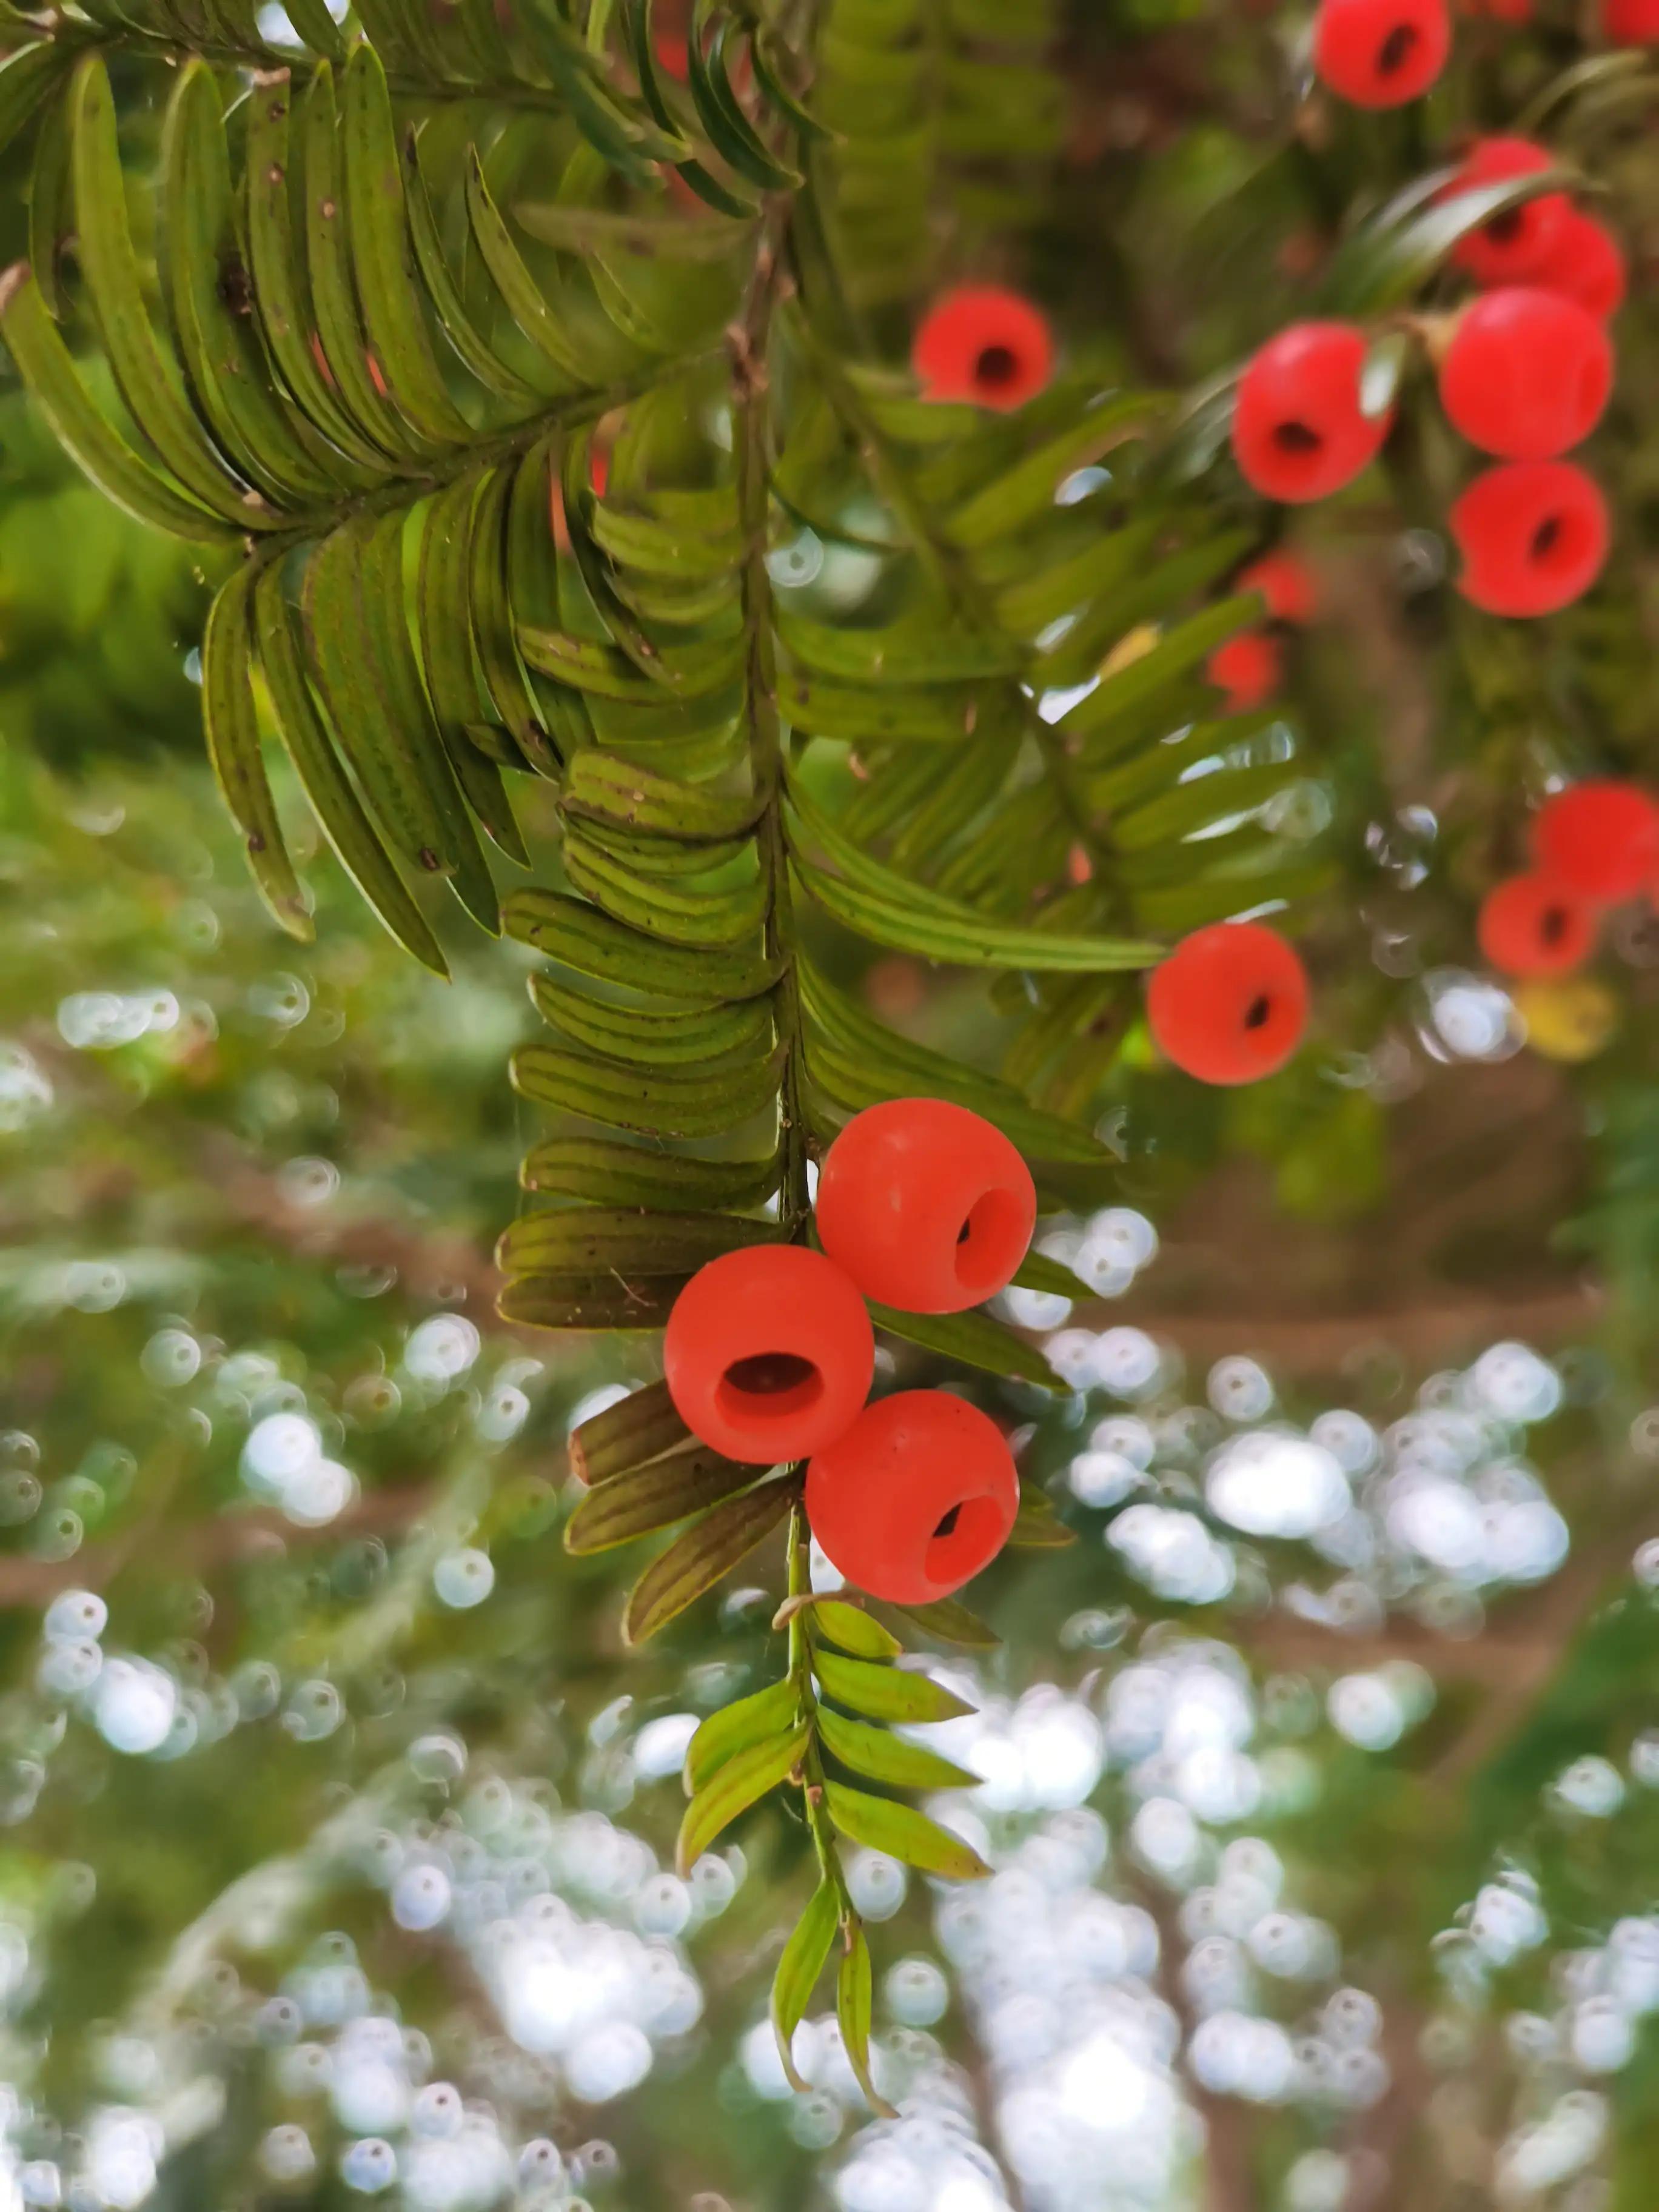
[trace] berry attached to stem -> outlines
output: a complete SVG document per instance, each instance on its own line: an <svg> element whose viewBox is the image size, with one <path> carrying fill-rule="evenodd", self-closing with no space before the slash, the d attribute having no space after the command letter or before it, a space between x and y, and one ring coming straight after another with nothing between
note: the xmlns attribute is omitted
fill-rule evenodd
<svg viewBox="0 0 1659 2212"><path fill-rule="evenodd" d="M1366 334L1356 325L1335 322L1307 322L1289 326L1253 356L1241 379L1232 426L1232 447L1241 471L1255 490L1285 503L1322 499L1346 485L1372 461L1388 434L1391 416L1369 416L1361 405L1361 377L1367 353Z"/></svg>

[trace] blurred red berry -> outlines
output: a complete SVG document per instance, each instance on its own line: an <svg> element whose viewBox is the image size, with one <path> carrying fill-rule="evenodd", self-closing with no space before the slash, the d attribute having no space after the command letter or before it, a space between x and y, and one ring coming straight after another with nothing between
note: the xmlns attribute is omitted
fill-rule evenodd
<svg viewBox="0 0 1659 2212"><path fill-rule="evenodd" d="M665 1376L675 1407L693 1434L716 1450L738 1462L769 1465L805 1458L844 1433L863 1407L873 1372L873 1334L866 1303L845 1274L822 1254L799 1246L755 1246L724 1255L702 1267L681 1291L670 1315L664 1343Z"/></svg>
<svg viewBox="0 0 1659 2212"><path fill-rule="evenodd" d="M1577 599L1595 583L1610 545L1610 520L1605 498L1594 479L1575 465L1565 461L1516 462L1490 469L1470 483L1452 504L1448 523L1464 563L1456 587L1472 604L1492 614L1531 618L1552 613Z"/></svg>
<svg viewBox="0 0 1659 2212"><path fill-rule="evenodd" d="M1226 694L1226 711L1231 714L1245 713L1262 704L1278 690L1283 674L1283 653L1279 641L1261 629L1247 629L1229 639L1211 655L1206 667L1209 682Z"/></svg>
<svg viewBox="0 0 1659 2212"><path fill-rule="evenodd" d="M1291 624L1304 624L1314 618L1318 594L1317 580L1307 563L1292 551L1277 549L1262 556L1239 572L1233 588L1237 592L1255 591L1264 597L1269 618Z"/></svg>
<svg viewBox="0 0 1659 2212"><path fill-rule="evenodd" d="M989 285L962 287L945 295L932 307L916 334L912 355L914 372L929 399L968 403L998 410L1016 410L1039 394L1050 380L1054 349L1048 323L1039 309L1012 290Z"/></svg>
<svg viewBox="0 0 1659 2212"><path fill-rule="evenodd" d="M952 1313L980 1304L1006 1286L1026 1255L1036 1220L1036 1198L1030 1171L1012 1141L985 1118L951 1102L920 1097L884 1102L855 1115L833 1143L823 1164L816 1198L817 1231L825 1252L865 1295L887 1305L918 1313Z"/></svg>
<svg viewBox="0 0 1659 2212"><path fill-rule="evenodd" d="M1277 932L1256 921L1212 924L1185 939L1153 973L1148 988L1148 1016L1153 1039L1165 1056L1182 1070L1210 1085L1248 1084L1273 1073L1288 1062L1302 1040L1309 1012L1309 983L1300 956Z"/></svg>
<svg viewBox="0 0 1659 2212"><path fill-rule="evenodd" d="M1450 50L1450 27L1444 0L1321 0L1314 21L1313 61L1317 75L1332 91L1354 105L1370 108L1389 108L1418 98L1433 84L1443 68Z"/></svg>
<svg viewBox="0 0 1659 2212"><path fill-rule="evenodd" d="M1451 258L1486 287L1528 281L1558 241L1573 210L1565 192L1551 191L1495 215L1458 242ZM1544 172L1555 165L1549 149L1520 137L1497 136L1477 140L1440 198L1452 200L1463 191Z"/></svg>
<svg viewBox="0 0 1659 2212"><path fill-rule="evenodd" d="M690 0L658 0L653 13L653 50L657 64L671 76L684 83L689 76L689 27L690 10Z"/></svg>
<svg viewBox="0 0 1659 2212"><path fill-rule="evenodd" d="M1568 219L1553 248L1530 279L1534 284L1571 298L1603 322L1616 313L1626 295L1627 278L1625 257L1620 243L1605 226L1576 210L1569 210Z"/></svg>
<svg viewBox="0 0 1659 2212"><path fill-rule="evenodd" d="M1611 43L1620 45L1639 45L1659 42L1659 0L1601 0L1601 27L1603 34Z"/></svg>
<svg viewBox="0 0 1659 2212"><path fill-rule="evenodd" d="M1650 884L1659 864L1659 806L1637 785L1614 779L1586 780L1553 795L1540 810L1534 826L1533 848L1540 867L1569 891L1586 900L1608 904L1630 897Z"/></svg>
<svg viewBox="0 0 1659 2212"><path fill-rule="evenodd" d="M868 1407L839 1441L814 1455L806 1473L805 1508L811 1531L832 1564L856 1587L890 1602L916 1606L947 1597L986 1567L1005 1544L1018 1510L1018 1477L1007 1444L994 1421L964 1400L941 1390L896 1393Z"/></svg>
<svg viewBox="0 0 1659 2212"><path fill-rule="evenodd" d="M1520 875L1497 885L1484 900L1478 920L1478 939L1485 959L1501 972L1516 978L1564 975L1580 966L1594 949L1597 928L1593 907L1556 879L1543 874Z"/></svg>
<svg viewBox="0 0 1659 2212"><path fill-rule="evenodd" d="M1605 328L1575 300L1535 287L1508 287L1484 295L1464 309L1440 366L1439 391L1445 414L1463 436L1482 451L1519 461L1552 459L1579 443L1592 431L1605 406L1612 386L1613 356Z"/></svg>
<svg viewBox="0 0 1659 2212"><path fill-rule="evenodd" d="M1241 471L1255 489L1273 500L1294 503L1322 499L1346 485L1370 463L1386 436L1392 416L1369 417L1362 411L1360 382L1367 349L1366 335L1355 325L1334 322L1308 322L1291 325L1262 347L1247 365L1239 385L1231 433L1233 450Z"/></svg>

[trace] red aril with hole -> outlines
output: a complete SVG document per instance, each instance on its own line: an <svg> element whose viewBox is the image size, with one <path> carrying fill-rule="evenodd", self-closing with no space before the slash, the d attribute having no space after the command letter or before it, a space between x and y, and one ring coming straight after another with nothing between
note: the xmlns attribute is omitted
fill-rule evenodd
<svg viewBox="0 0 1659 2212"><path fill-rule="evenodd" d="M1594 951L1597 932L1594 908L1560 882L1545 874L1518 875L1495 886L1481 904L1477 933L1480 950L1490 964L1508 975L1525 978L1565 975L1581 966Z"/></svg>
<svg viewBox="0 0 1659 2212"><path fill-rule="evenodd" d="M1237 592L1256 591L1262 595L1270 619L1291 625L1304 625L1313 619L1317 608L1318 587L1313 571L1299 556L1281 548L1261 556L1240 572L1232 587Z"/></svg>
<svg viewBox="0 0 1659 2212"><path fill-rule="evenodd" d="M1054 369L1054 341L1047 318L1031 302L1006 287L963 286L942 296L928 312L915 335L912 355L913 370L927 398L938 401L969 403L993 410L1009 411L1023 406L1046 388Z"/></svg>
<svg viewBox="0 0 1659 2212"><path fill-rule="evenodd" d="M670 1315L664 1343L665 1377L677 1411L696 1437L728 1457L748 1464L773 1465L806 1458L842 1434L860 1413L873 1374L873 1331L864 1300L842 1271L822 1254L800 1246L769 1243L726 1254L702 1267L681 1291Z"/></svg>
<svg viewBox="0 0 1659 2212"><path fill-rule="evenodd" d="M1533 847L1540 867L1579 896L1602 905L1632 897L1650 882L1659 864L1659 809L1645 792L1629 781L1610 779L1587 779L1551 796L1540 810L1534 825Z"/></svg>
<svg viewBox="0 0 1659 2212"><path fill-rule="evenodd" d="M837 1136L823 1162L816 1197L817 1232L825 1252L866 1297L902 1310L934 1314L960 1311L980 1304L1006 1286L1026 1255L1036 1220L1036 1195L1030 1173L1017 1147L988 1120L951 1102L917 1097L881 1103L857 1115Z"/></svg>
<svg viewBox="0 0 1659 2212"><path fill-rule="evenodd" d="M1574 300L1540 287L1505 287L1479 298L1463 310L1439 368L1441 404L1455 428L1480 450L1511 460L1551 459L1583 441L1599 421L1613 386L1613 350L1603 325Z"/></svg>
<svg viewBox="0 0 1659 2212"><path fill-rule="evenodd" d="M1565 191L1550 191L1498 212L1460 240L1450 257L1484 288L1530 282L1557 244L1574 211ZM1467 191L1544 173L1556 165L1549 149L1522 137L1496 136L1477 140L1462 161L1455 176L1437 197L1447 202Z"/></svg>
<svg viewBox="0 0 1659 2212"><path fill-rule="evenodd" d="M1447 521L1464 563L1456 587L1472 604L1492 614L1526 618L1545 616L1571 604L1592 586L1604 565L1611 540L1607 504L1598 485L1582 468L1565 461L1504 464L1477 477L1453 502Z"/></svg>
<svg viewBox="0 0 1659 2212"><path fill-rule="evenodd" d="M1174 1065L1201 1081L1221 1086L1247 1084L1274 1073L1292 1057L1304 1036L1309 1012L1309 986L1301 957L1278 933L1256 921L1213 924L1187 937L1152 974L1148 988L1148 1021L1156 1045Z"/></svg>
<svg viewBox="0 0 1659 2212"><path fill-rule="evenodd" d="M1316 74L1331 90L1352 104L1368 108L1393 107L1422 96L1440 76L1450 51L1450 25L1444 0L1322 0L1314 19L1313 59Z"/></svg>
<svg viewBox="0 0 1659 2212"><path fill-rule="evenodd" d="M1238 389L1231 433L1233 452L1244 478L1264 496L1291 504L1324 498L1346 485L1372 461L1387 435L1392 416L1367 416L1361 405L1361 377L1369 345L1364 331L1344 322L1306 322L1290 326L1261 348L1246 366Z"/></svg>
<svg viewBox="0 0 1659 2212"><path fill-rule="evenodd" d="M1278 690L1283 677L1283 651L1278 640L1261 630L1247 630L1228 640L1210 656L1206 671L1209 681L1225 694L1226 711L1231 714L1246 713L1267 702Z"/></svg>
<svg viewBox="0 0 1659 2212"><path fill-rule="evenodd" d="M988 1566L1005 1545L1018 1510L1018 1478L1009 1448L996 1424L973 1405L945 1391L920 1390L895 1394L870 1405L837 1443L814 1455L806 1472L805 1510L813 1534L831 1562L849 1582L874 1597L904 1605L927 1604L949 1596Z"/></svg>
<svg viewBox="0 0 1659 2212"><path fill-rule="evenodd" d="M1622 305L1627 287L1627 272L1623 248L1606 226L1576 210L1571 210L1559 239L1529 280L1537 286L1570 297L1601 321L1607 321Z"/></svg>

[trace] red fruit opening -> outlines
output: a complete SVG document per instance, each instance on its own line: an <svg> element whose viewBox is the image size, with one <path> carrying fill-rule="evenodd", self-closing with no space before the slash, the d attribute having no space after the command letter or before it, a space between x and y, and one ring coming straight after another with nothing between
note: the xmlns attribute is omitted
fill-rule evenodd
<svg viewBox="0 0 1659 2212"><path fill-rule="evenodd" d="M748 1354L727 1365L718 1389L718 1402L729 1419L743 1419L761 1412L773 1416L799 1413L816 1406L823 1397L823 1379L813 1361L787 1351Z"/></svg>
<svg viewBox="0 0 1659 2212"><path fill-rule="evenodd" d="M805 1458L840 1436L856 1417L868 1392L873 1368L873 1334L866 1304L844 1273L823 1255L797 1245L762 1245L727 1253L700 1269L681 1292L670 1316L664 1342L664 1375L677 1411L698 1439L730 1459L750 1464L771 1465Z"/></svg>
<svg viewBox="0 0 1659 2212"><path fill-rule="evenodd" d="M1389 32L1383 40L1376 56L1376 66L1380 74L1386 77L1403 69L1421 46L1421 35L1413 25L1401 23Z"/></svg>
<svg viewBox="0 0 1659 2212"><path fill-rule="evenodd" d="M1241 376L1232 426L1232 447L1241 471L1253 488L1269 498L1292 502L1320 499L1344 487L1370 463L1388 433L1390 417L1368 417L1361 404L1360 380L1367 349L1366 336L1358 327L1340 323L1311 322L1291 325L1258 350Z"/></svg>
<svg viewBox="0 0 1659 2212"><path fill-rule="evenodd" d="M925 1573L936 1584L957 1586L970 1578L1000 1547L1006 1532L1004 1513L998 1503L982 1495L963 1500L950 1507L939 1521L925 1555Z"/></svg>
<svg viewBox="0 0 1659 2212"><path fill-rule="evenodd" d="M1338 95L1358 106L1375 108L1395 106L1422 94L1439 75L1449 52L1450 31L1444 0L1321 0L1314 27L1314 64L1320 78Z"/></svg>
<svg viewBox="0 0 1659 2212"><path fill-rule="evenodd" d="M1155 970L1148 987L1148 1019L1155 1041L1170 1062L1200 1080L1225 1086L1254 1081L1276 1071L1289 1060L1299 1044L1307 1018L1308 993L1305 971L1294 948L1262 924L1223 923L1194 933Z"/></svg>
<svg viewBox="0 0 1659 2212"><path fill-rule="evenodd" d="M1489 612L1523 618L1551 614L1577 599L1594 584L1607 556L1611 533L1607 503L1596 483L1581 468L1564 461L1515 463L1488 471L1472 483L1452 505L1448 521L1465 564L1456 588L1474 605Z"/></svg>
<svg viewBox="0 0 1659 2212"><path fill-rule="evenodd" d="M1018 374L1018 357L1012 349L1005 345L994 344L985 348L979 356L975 372L977 382L995 391L1006 386Z"/></svg>
<svg viewBox="0 0 1659 2212"><path fill-rule="evenodd" d="M1580 966L1595 948L1595 924L1592 908L1568 886L1550 876L1534 874L1513 878L1496 886L1482 903L1477 933L1483 956L1501 972L1517 977L1561 975Z"/></svg>
<svg viewBox="0 0 1659 2212"><path fill-rule="evenodd" d="M942 295L929 310L917 331L913 349L913 369L927 398L939 401L975 404L992 409L1012 410L1022 406L1044 389L1052 374L1054 343L1047 319L1033 304L1009 289L994 286L964 286Z"/></svg>
<svg viewBox="0 0 1659 2212"><path fill-rule="evenodd" d="M1018 1245L1022 1255L1031 1232L1020 1197L1001 1188L988 1188L971 1206L958 1232L954 1261L957 1279L974 1304L981 1303L1004 1286L1008 1278L1004 1271L1008 1253Z"/></svg>
<svg viewBox="0 0 1659 2212"><path fill-rule="evenodd" d="M1547 192L1497 214L1459 240L1451 258L1486 287L1534 281L1547 256L1556 250L1574 211L1565 192ZM1554 165L1550 149L1519 136L1494 136L1476 140L1452 181L1437 197L1453 202L1462 192L1546 172Z"/></svg>
<svg viewBox="0 0 1659 2212"><path fill-rule="evenodd" d="M868 1406L841 1440L813 1455L806 1474L805 1507L813 1534L830 1560L849 1581L876 1596L900 1604L921 1604L947 1596L988 1564L1006 1540L1018 1510L1018 1480L1006 1442L994 1422L976 1407L945 1391L915 1390L896 1394Z"/></svg>

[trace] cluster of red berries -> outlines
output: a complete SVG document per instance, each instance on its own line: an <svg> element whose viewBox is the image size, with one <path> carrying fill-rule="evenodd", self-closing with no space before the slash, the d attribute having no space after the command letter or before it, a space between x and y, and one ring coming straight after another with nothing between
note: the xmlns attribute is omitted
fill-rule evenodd
<svg viewBox="0 0 1659 2212"><path fill-rule="evenodd" d="M1613 355L1604 322L1624 297L1624 261L1615 240L1561 193L1548 193L1494 217L1461 240L1455 259L1485 290L1431 333L1442 404L1451 424L1474 448L1498 459L1455 499L1447 520L1463 562L1457 587L1484 611L1517 617L1550 614L1580 597L1600 574L1611 539L1607 503L1593 477L1562 456L1585 440L1598 422L1613 387ZM1293 325L1265 345L1248 363L1239 386L1231 436L1239 468L1255 490L1284 503L1317 500L1342 489L1375 459L1392 425L1392 408L1368 408L1363 386L1369 337L1358 325L1322 320ZM1548 168L1548 152L1524 139L1493 137L1475 144L1444 195Z"/></svg>
<svg viewBox="0 0 1659 2212"><path fill-rule="evenodd" d="M1603 911L1642 892L1659 896L1659 805L1637 786L1620 781L1592 779L1554 794L1540 810L1532 828L1533 869L1500 883L1486 896L1478 921L1480 950L1492 966L1514 977L1560 976L1581 966L1595 949Z"/></svg>
<svg viewBox="0 0 1659 2212"><path fill-rule="evenodd" d="M1236 592L1257 592L1265 602L1267 623L1238 632L1212 653L1206 670L1211 682L1225 693L1228 713L1245 713L1262 705L1278 691L1284 676L1285 633L1311 620L1317 608L1317 588L1312 572L1297 555L1285 549L1266 553L1239 573L1231 586Z"/></svg>
<svg viewBox="0 0 1659 2212"><path fill-rule="evenodd" d="M1018 1477L1003 1434L982 1411L945 1391L902 1391L867 1405L875 1347L866 1298L908 1312L944 1315L975 1306L1006 1286L1026 1254L1037 1212L1035 1185L1019 1151L994 1126L960 1105L915 1097L878 1104L854 1117L825 1155L816 1197L818 1249L774 1243L729 1253L702 1267L677 1299L665 1337L665 1379L679 1414L696 1437L733 1461L761 1466L805 1461L808 1522L829 1559L854 1585L890 1601L918 1605L946 1596L982 1570L1003 1547L1018 1510Z"/></svg>
<svg viewBox="0 0 1659 2212"><path fill-rule="evenodd" d="M1369 109L1386 109L1413 100L1426 93L1443 73L1451 50L1451 24L1446 0L1321 0L1314 21L1312 57L1316 72L1328 88L1347 102ZM1637 45L1659 42L1659 0L1599 0L1600 28L1610 44ZM1533 0L1462 0L1464 12L1518 26L1530 20Z"/></svg>

